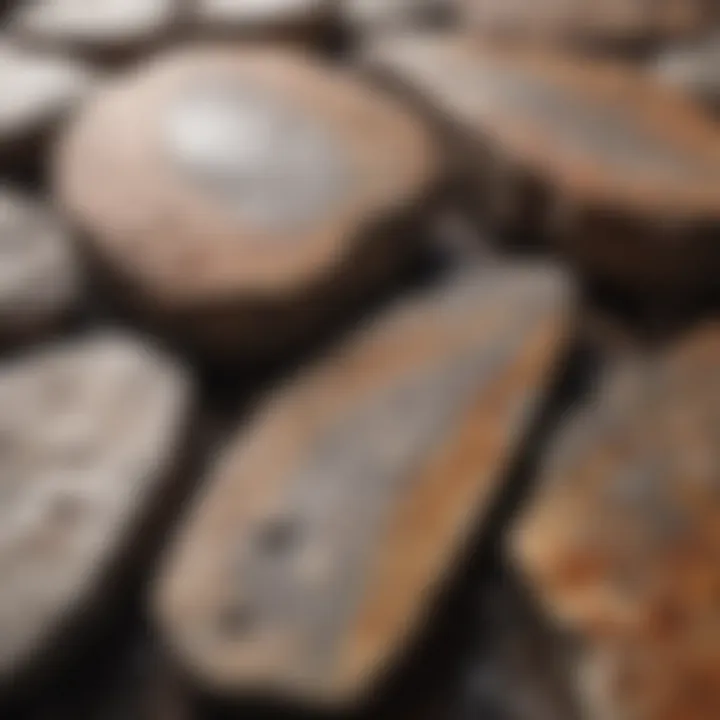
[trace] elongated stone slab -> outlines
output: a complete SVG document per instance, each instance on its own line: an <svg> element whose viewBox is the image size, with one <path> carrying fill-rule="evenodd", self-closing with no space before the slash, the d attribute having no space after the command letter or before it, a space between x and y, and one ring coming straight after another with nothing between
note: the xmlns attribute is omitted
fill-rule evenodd
<svg viewBox="0 0 720 720"><path fill-rule="evenodd" d="M658 80L683 91L714 109L720 109L720 33L710 39L681 47L671 48L660 54L652 69Z"/></svg>
<svg viewBox="0 0 720 720"><path fill-rule="evenodd" d="M0 343L12 342L50 329L68 314L80 298L81 274L78 260L63 222L46 206L6 186L0 186Z"/></svg>
<svg viewBox="0 0 720 720"><path fill-rule="evenodd" d="M496 274L473 274L391 311L321 364L279 392L235 438L208 477L207 487L167 559L156 594L157 615L167 640L184 666L207 688L224 693L273 693L305 702L347 704L363 696L419 629L472 534L488 512L557 361L570 312L568 287L561 274L546 268L498 270Z"/></svg>
<svg viewBox="0 0 720 720"><path fill-rule="evenodd" d="M39 140L55 129L59 122L88 95L96 82L93 73L82 64L76 61L52 55L26 51L3 40L0 44L0 154L4 160L25 160L28 154L37 152Z"/></svg>
<svg viewBox="0 0 720 720"><path fill-rule="evenodd" d="M504 47L448 36L405 39L379 44L368 56L376 72L408 93L443 126L461 172L465 173L479 213L509 228L542 231L583 268L595 275L648 291L680 286L686 290L714 284L718 266L717 228L720 224L720 127L685 98L628 69L547 51Z"/></svg>
<svg viewBox="0 0 720 720"><path fill-rule="evenodd" d="M325 67L304 54L260 49L206 49L177 54L160 60L103 94L78 120L65 139L58 164L57 187L66 208L89 235L89 247L140 309L203 350L263 355L307 335L350 299L370 289L407 258L418 222L439 178L436 150L425 127L393 99L383 97L346 71Z"/></svg>
<svg viewBox="0 0 720 720"><path fill-rule="evenodd" d="M130 51L148 49L169 37L180 23L184 0L24 0L11 17L10 30L17 37L28 43L42 47L60 48L90 54L94 57L126 54Z"/></svg>
<svg viewBox="0 0 720 720"><path fill-rule="evenodd" d="M539 2L532 0L454 0L465 25L478 32L493 35L509 35L526 39L549 39L576 42L610 42L660 40L684 36L704 30L717 15L713 13L712 4L699 0L664 0L648 3L643 0L608 0L604 2L590 3L583 0L546 0Z"/></svg>
<svg viewBox="0 0 720 720"><path fill-rule="evenodd" d="M720 646L717 632L720 622L718 599L720 538L720 459L717 440L718 388L720 384L720 328L714 324L662 354L623 365L600 384L594 402L570 422L549 455L534 499L519 521L511 542L512 554L544 610L578 647L576 687L589 717L646 720L710 719L720 713Z"/></svg>
<svg viewBox="0 0 720 720"><path fill-rule="evenodd" d="M20 678L32 673L52 656L78 644L77 630L119 591L123 570L133 560L128 553L137 549L147 518L164 491L178 461L189 408L190 384L183 372L139 340L109 334L69 343L3 366L0 370L0 645L0 685L7 690Z"/></svg>

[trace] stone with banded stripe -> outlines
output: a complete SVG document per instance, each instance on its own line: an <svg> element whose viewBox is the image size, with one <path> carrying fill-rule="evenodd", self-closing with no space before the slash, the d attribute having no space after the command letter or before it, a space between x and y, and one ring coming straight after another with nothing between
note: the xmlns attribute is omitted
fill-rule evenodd
<svg viewBox="0 0 720 720"><path fill-rule="evenodd" d="M610 63L587 60L552 51L476 42L463 37L425 37L380 43L368 53L367 63L374 73L410 96L444 131L459 173L465 177L468 193L478 213L508 229L545 235L584 270L595 276L650 293L671 289L692 292L715 284L720 262L718 231L720 227L720 128L683 95L661 87L644 75Z"/></svg>
<svg viewBox="0 0 720 720"><path fill-rule="evenodd" d="M219 693L267 693L309 703L347 705L364 696L420 629L442 588L502 489L503 480L549 382L563 345L571 311L567 280L551 267L512 267L489 273L467 273L455 282L400 305L377 320L321 363L278 391L234 438L207 478L207 485L168 555L155 595L155 612L166 639L180 661L203 686Z"/></svg>

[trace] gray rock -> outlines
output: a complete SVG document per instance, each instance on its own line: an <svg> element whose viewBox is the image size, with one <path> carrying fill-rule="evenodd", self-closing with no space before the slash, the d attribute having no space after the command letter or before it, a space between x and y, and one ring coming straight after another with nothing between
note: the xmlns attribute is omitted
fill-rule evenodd
<svg viewBox="0 0 720 720"><path fill-rule="evenodd" d="M0 684L7 690L19 679L31 676L52 657L66 654L78 645L80 628L120 591L124 568L142 558L142 540L146 520L169 486L182 451L182 438L187 426L190 397L189 381L180 369L140 341L123 336L103 335L53 348L5 365L0 371L0 623Z"/></svg>

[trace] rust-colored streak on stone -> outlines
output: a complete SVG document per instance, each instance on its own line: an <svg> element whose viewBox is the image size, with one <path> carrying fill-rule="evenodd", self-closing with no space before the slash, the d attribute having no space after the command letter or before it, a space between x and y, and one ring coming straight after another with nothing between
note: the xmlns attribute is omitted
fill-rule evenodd
<svg viewBox="0 0 720 720"><path fill-rule="evenodd" d="M562 328L553 317L529 338L522 355L515 358L501 371L491 387L470 409L459 430L434 452L412 495L396 508L388 530L379 545L382 549L368 574L366 600L359 608L352 633L342 656L347 662L339 672L352 683L372 673L376 660L384 648L393 645L400 647L403 636L423 619L420 615L428 608L418 604L418 598L434 589L427 586L427 577L441 578L451 574L458 547L463 544L489 509L498 489L498 478L495 469L499 458L510 458L518 440L518 410L524 413L527 396L518 396L518 389L538 387L542 384L556 354Z"/></svg>
<svg viewBox="0 0 720 720"><path fill-rule="evenodd" d="M717 632L720 582L719 480L716 429L720 333L715 326L702 330L656 358L637 360L634 368L616 369L601 386L596 404L572 421L550 456L538 493L518 525L512 544L513 553L543 607L557 623L579 641L579 694L597 717L630 720L708 720L720 714L720 655Z"/></svg>
<svg viewBox="0 0 720 720"><path fill-rule="evenodd" d="M474 274L392 311L307 374L279 392L244 432L238 435L210 476L207 493L201 498L168 558L157 591L158 618L180 660L202 684L225 693L273 692L316 702L349 703L363 693L419 627L475 526L485 515L544 389L561 346L571 301L560 275L540 269L498 269L497 274Z"/></svg>

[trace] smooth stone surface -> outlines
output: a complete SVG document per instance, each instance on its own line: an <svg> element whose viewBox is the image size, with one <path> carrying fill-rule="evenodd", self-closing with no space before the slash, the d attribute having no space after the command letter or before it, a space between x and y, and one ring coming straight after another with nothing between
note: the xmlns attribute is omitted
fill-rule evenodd
<svg viewBox="0 0 720 720"><path fill-rule="evenodd" d="M69 131L61 147L55 183L65 209L89 235L89 248L124 288L124 296L142 312L198 348L215 354L268 355L311 334L348 300L369 291L405 261L416 238L414 231L440 180L436 149L425 126L391 98L385 98L346 71L330 68L302 54L262 49L205 49L167 56L98 97Z"/></svg>
<svg viewBox="0 0 720 720"><path fill-rule="evenodd" d="M121 335L106 334L64 344L4 365L0 371L0 542L0 683L5 687L41 666L53 655L78 647L80 628L100 611L102 605L117 598L124 567L144 556L140 543L147 517L169 486L183 450L181 444L188 421L190 385L183 371L140 341Z"/></svg>
<svg viewBox="0 0 720 720"><path fill-rule="evenodd" d="M367 53L367 64L373 72L406 94L443 129L458 172L465 177L468 193L478 215L507 229L539 234L559 246L581 269L593 275L648 292L680 288L688 293L715 284L720 258L717 240L720 223L720 127L686 98L625 67L549 51L491 44L448 35L382 42Z"/></svg>
<svg viewBox="0 0 720 720"><path fill-rule="evenodd" d="M548 453L535 495L518 521L510 542L512 554L543 611L572 640L575 688L588 717L627 720L709 719L720 713L720 646L717 642L720 533L720 459L717 440L720 328L713 324L680 340L675 346L651 356L628 359L608 373L585 408L571 418Z"/></svg>
<svg viewBox="0 0 720 720"><path fill-rule="evenodd" d="M7 186L0 186L0 343L7 343L37 335L54 328L73 310L79 299L82 281L79 263L66 227L49 207Z"/></svg>
<svg viewBox="0 0 720 720"><path fill-rule="evenodd" d="M495 273L468 273L445 286L401 303L274 395L233 439L208 476L206 487L168 555L156 592L155 605L159 625L181 664L202 687L223 694L263 694L311 704L349 705L364 698L421 629L439 594L494 504L562 353L572 311L567 279L552 267L499 268Z"/></svg>

